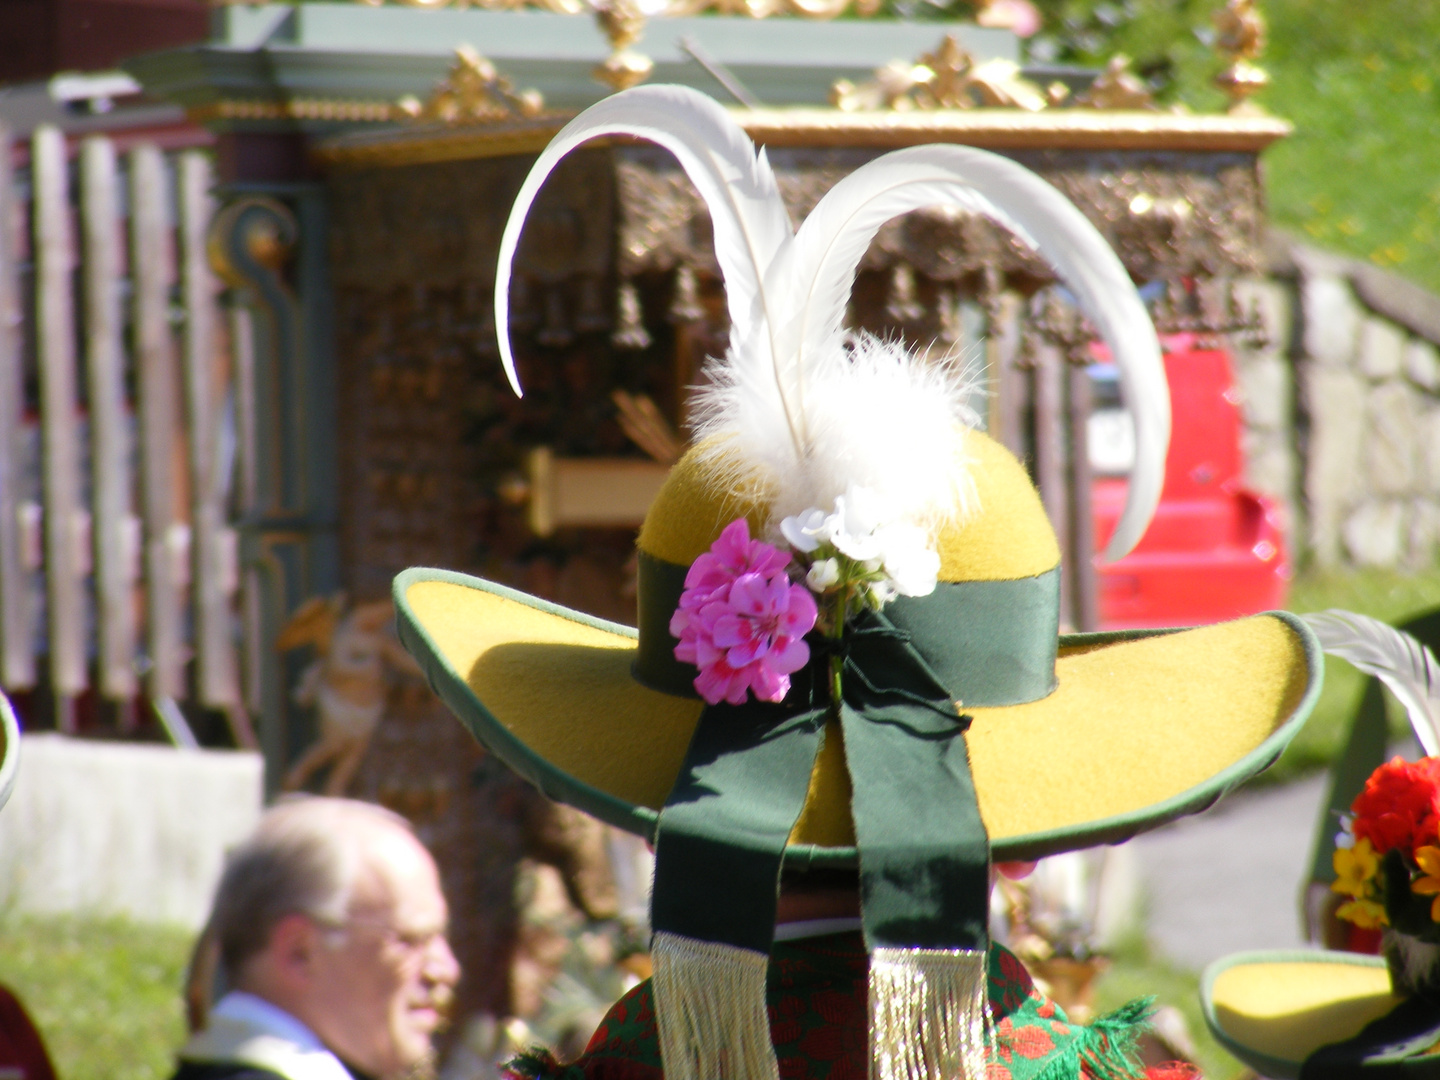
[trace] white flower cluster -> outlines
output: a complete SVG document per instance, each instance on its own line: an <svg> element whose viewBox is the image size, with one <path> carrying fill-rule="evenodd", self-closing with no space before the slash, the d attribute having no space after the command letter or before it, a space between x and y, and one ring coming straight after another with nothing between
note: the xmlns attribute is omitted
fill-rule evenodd
<svg viewBox="0 0 1440 1080"><path fill-rule="evenodd" d="M851 485L835 499L833 512L812 508L782 520L779 530L793 549L811 562L805 580L811 590L822 594L842 587L851 586L865 605L877 610L898 595L922 597L934 591L941 562L922 527L896 519L883 498L871 489Z"/></svg>

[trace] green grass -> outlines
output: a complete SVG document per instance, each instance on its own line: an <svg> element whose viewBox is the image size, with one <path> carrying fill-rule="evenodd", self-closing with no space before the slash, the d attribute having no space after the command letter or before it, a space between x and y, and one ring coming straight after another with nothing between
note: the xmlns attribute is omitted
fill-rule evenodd
<svg viewBox="0 0 1440 1080"><path fill-rule="evenodd" d="M1262 99L1267 109L1294 122L1296 133L1266 154L1272 220L1314 242L1392 268L1433 289L1440 290L1440 146L1435 137L1440 118L1440 5L1416 0L1371 0L1363 4L1333 0L1268 0L1264 6L1273 28L1269 64L1273 82Z"/></svg>
<svg viewBox="0 0 1440 1080"><path fill-rule="evenodd" d="M1343 573L1303 572L1293 581L1287 608L1296 612L1312 612L1334 607L1355 611L1393 623L1440 606L1440 567L1410 573L1376 570L1347 571ZM1288 781L1319 768L1328 767L1340 749L1348 732L1347 724L1359 702L1364 678L1350 664L1327 656L1325 679L1321 696L1308 722L1279 760L1261 779L1268 783ZM1409 729L1398 706L1392 708L1392 727L1398 737Z"/></svg>
<svg viewBox="0 0 1440 1080"><path fill-rule="evenodd" d="M184 1036L181 996L182 976L193 934L183 929L143 925L117 918L39 917L7 913L0 917L0 979L20 996L42 1034L61 1080L160 1080L174 1071L174 1054Z"/></svg>
<svg viewBox="0 0 1440 1080"><path fill-rule="evenodd" d="M1269 24L1269 44L1258 63L1271 75L1271 85L1255 99L1264 109L1295 124L1294 134L1265 151L1270 220L1312 242L1395 270L1429 288L1440 290L1440 49L1440 4L1425 0L1262 0L1258 5ZM1222 63L1211 47L1210 19L1220 0L1036 0L1047 20L1037 48L1062 60L1096 64L1122 51L1160 88L1162 101L1206 112L1222 110L1226 101L1209 82Z"/></svg>

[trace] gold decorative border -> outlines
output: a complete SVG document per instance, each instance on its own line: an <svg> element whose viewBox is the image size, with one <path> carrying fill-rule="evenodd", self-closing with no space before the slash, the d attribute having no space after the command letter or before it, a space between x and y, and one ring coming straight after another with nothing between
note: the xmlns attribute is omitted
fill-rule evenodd
<svg viewBox="0 0 1440 1080"><path fill-rule="evenodd" d="M868 147L888 149L933 142L950 142L990 149L1154 150L1256 153L1292 132L1290 123L1270 116L1203 115L1070 109L1032 113L1009 109L940 110L921 112L842 112L830 109L732 109L732 115L757 143L778 147ZM569 115L553 114L531 120L345 134L322 143L314 152L320 164L345 169L395 166L538 153L569 119Z"/></svg>
<svg viewBox="0 0 1440 1080"><path fill-rule="evenodd" d="M204 124L218 120L270 121L275 120L314 120L356 122L388 122L408 119L409 115L391 101L301 98L279 101L268 99L223 99L215 103L186 109L187 117L193 123Z"/></svg>

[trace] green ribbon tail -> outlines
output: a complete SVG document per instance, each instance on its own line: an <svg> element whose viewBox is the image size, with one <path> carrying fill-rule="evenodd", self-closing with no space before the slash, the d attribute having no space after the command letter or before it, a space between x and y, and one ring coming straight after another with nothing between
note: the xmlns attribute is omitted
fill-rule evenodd
<svg viewBox="0 0 1440 1080"><path fill-rule="evenodd" d="M852 808L859 852L864 930L869 947L985 950L988 946L989 841L979 810L964 734L969 718L958 715L953 698L906 639L881 615L869 615L853 635L846 665L841 723L852 786Z"/></svg>
<svg viewBox="0 0 1440 1080"><path fill-rule="evenodd" d="M778 1080L778 1066L770 1040L765 994L768 956L773 940L780 872L787 841L804 806L813 766L824 740L827 708L751 702L708 706L702 713L683 768L658 822L651 914L654 937L652 953L661 1053L667 1080L716 1080L721 1076Z"/></svg>
<svg viewBox="0 0 1440 1080"><path fill-rule="evenodd" d="M986 1007L986 962L988 946L989 843L979 810L963 734L969 720L957 714L953 697L910 643L882 614L861 617L848 643L840 718L852 788L852 807L860 864L862 926L872 957L870 980L870 1033L873 1080L981 1080L986 1074L989 1017Z"/></svg>
<svg viewBox="0 0 1440 1080"><path fill-rule="evenodd" d="M787 841L804 806L814 763L823 743L827 710L815 707L789 716L785 705L751 702L739 706L715 705L703 710L680 776L659 818L651 925L653 929L767 953L772 945L780 869Z"/></svg>

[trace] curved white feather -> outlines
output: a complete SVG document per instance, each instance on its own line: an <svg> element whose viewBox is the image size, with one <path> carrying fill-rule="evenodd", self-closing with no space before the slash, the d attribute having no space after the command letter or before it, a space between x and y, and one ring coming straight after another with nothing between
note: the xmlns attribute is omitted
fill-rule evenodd
<svg viewBox="0 0 1440 1080"><path fill-rule="evenodd" d="M1421 747L1427 756L1440 755L1440 666L1429 649L1412 636L1371 617L1340 609L1330 609L1324 612L1306 614L1302 617L1315 633L1324 651L1348 661L1362 672L1378 677L1404 706Z"/></svg>
<svg viewBox="0 0 1440 1080"><path fill-rule="evenodd" d="M1158 342L1146 309L1122 264L1099 232L1066 197L1032 171L1002 156L967 147L932 145L891 152L862 167L834 185L802 225L792 246L772 265L767 288L787 290L786 302L773 305L795 313L776 333L781 356L797 350L803 358L796 366L801 414L810 359L825 352L839 337L856 269L877 229L893 216L939 203L959 204L1006 225L1054 266L1108 345L1120 370L1125 400L1134 418L1137 450L1125 508L1104 554L1111 561L1131 551L1147 528L1160 498L1171 427L1170 399Z"/></svg>
<svg viewBox="0 0 1440 1080"><path fill-rule="evenodd" d="M545 179L567 153L588 140L607 135L629 135L656 142L674 154L708 206L713 223L715 251L724 277L733 335L752 337L765 332L766 300L762 287L765 273L777 252L793 239L792 227L768 161L722 107L706 96L686 87L657 85L637 88L611 96L582 112L559 132L536 161L517 196L501 240L495 287L495 324L505 372L515 394L522 395L509 338L509 290L512 266L524 221Z"/></svg>

